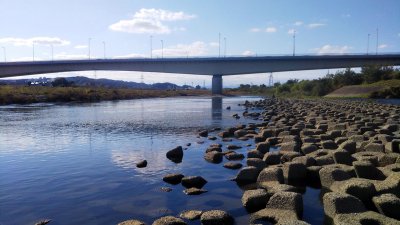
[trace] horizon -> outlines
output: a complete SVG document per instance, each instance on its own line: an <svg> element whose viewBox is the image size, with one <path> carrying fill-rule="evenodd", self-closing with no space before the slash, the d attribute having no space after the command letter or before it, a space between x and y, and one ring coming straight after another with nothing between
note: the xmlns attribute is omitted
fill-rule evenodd
<svg viewBox="0 0 400 225"><path fill-rule="evenodd" d="M400 8L400 2L393 0L379 1L375 0L365 1L358 0L349 2L344 0L324 2L313 0L304 1L294 6L292 1L258 1L233 3L229 1L186 1L185 3L175 0L166 1L120 0L116 2L87 0L79 1L44 0L39 3L32 0L17 0L3 3L4 12L0 16L0 24L3 28L0 38L0 61L29 61L69 59L89 59L143 57L148 58L177 57L281 55L324 54L367 54L400 52L400 13L396 9ZM86 72L31 75L26 77L82 76L139 82L143 75L145 83L169 82L181 85L185 83L211 84L211 76L133 72L90 71ZM274 81L282 83L289 79L312 79L322 77L327 74L329 70L302 71L273 73ZM224 87L237 86L242 83L267 84L269 74L259 74L231 76L224 77Z"/></svg>

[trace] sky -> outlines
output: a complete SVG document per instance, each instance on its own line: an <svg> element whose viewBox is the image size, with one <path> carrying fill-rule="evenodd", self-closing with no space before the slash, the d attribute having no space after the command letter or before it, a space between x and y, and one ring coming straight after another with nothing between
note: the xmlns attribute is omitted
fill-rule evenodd
<svg viewBox="0 0 400 225"><path fill-rule="evenodd" d="M394 0L251 0L121 0L0 0L0 61L30 61L66 59L88 59L90 50L90 58L162 57L187 57L220 56L292 55L294 39L296 55L321 54L350 54L355 53L368 54L400 52L400 0ZM144 83L169 82L178 84L211 85L211 76L133 72L94 71L63 73L29 76L34 77L44 76L51 77L84 75L93 78L106 78L140 82L142 75ZM254 84L268 84L269 73L224 77L224 86L236 86L243 83ZM284 82L288 79L312 79L327 75L327 70L287 72L274 73L274 82Z"/></svg>

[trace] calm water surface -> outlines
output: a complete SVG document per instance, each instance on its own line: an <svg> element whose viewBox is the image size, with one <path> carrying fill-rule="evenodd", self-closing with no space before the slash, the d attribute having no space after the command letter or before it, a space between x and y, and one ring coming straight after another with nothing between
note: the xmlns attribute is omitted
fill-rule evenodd
<svg viewBox="0 0 400 225"><path fill-rule="evenodd" d="M237 224L248 224L248 215L241 203L242 191L230 178L235 176L237 172L223 168L222 164L209 164L203 158L203 154L208 145L214 142L196 137L199 129L229 126L257 121L242 118L238 120L232 118L233 113L243 113L243 107L237 105L247 100L258 100L250 97L220 98L209 98L190 97L182 98L149 99L85 104L43 104L20 106L0 106L0 225L32 224L44 218L52 219L51 225L68 224L116 224L124 220L135 218L140 219L149 224L155 219L165 215L178 215L181 211L189 209L223 209L235 216ZM179 172L185 175L201 175L209 182L204 187L209 192L198 196L186 196L181 185L170 185L161 181L164 174ZM323 219L323 211L318 197L319 189L308 188L304 196L304 219L314 224L321 224ZM176 164L166 159L165 154L170 149L188 143L192 144L184 153L183 163ZM143 159L148 160L148 167L137 169L135 163ZM160 187L172 187L172 193L161 192ZM254 144L253 139L245 142L232 142L244 146L248 143ZM245 153L250 147L243 147L239 152ZM226 110L226 106L231 106L232 110ZM198 220L191 224L199 224ZM221 143L220 138L216 142Z"/></svg>

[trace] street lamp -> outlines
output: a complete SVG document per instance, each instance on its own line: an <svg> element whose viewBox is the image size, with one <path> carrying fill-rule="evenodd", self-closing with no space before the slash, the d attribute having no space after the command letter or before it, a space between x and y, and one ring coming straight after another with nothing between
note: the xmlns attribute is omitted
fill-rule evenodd
<svg viewBox="0 0 400 225"><path fill-rule="evenodd" d="M160 58L163 58L163 49L164 43L163 45L163 40L161 40L162 53L162 57Z"/></svg>
<svg viewBox="0 0 400 225"><path fill-rule="evenodd" d="M106 45L105 41L102 42L103 46L104 59L106 59Z"/></svg>
<svg viewBox="0 0 400 225"><path fill-rule="evenodd" d="M91 42L92 38L88 38L88 58L90 61L91 57Z"/></svg>
<svg viewBox="0 0 400 225"><path fill-rule="evenodd" d="M2 47L4 55L4 62L6 62L6 49L3 45Z"/></svg>

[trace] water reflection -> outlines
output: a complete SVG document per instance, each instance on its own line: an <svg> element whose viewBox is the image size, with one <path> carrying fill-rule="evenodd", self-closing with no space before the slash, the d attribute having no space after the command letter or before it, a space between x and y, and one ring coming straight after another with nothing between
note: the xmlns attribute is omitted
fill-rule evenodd
<svg viewBox="0 0 400 225"><path fill-rule="evenodd" d="M223 101L222 97L212 97L212 119L215 120L222 120L222 105Z"/></svg>

